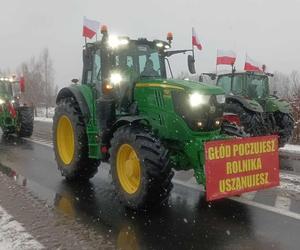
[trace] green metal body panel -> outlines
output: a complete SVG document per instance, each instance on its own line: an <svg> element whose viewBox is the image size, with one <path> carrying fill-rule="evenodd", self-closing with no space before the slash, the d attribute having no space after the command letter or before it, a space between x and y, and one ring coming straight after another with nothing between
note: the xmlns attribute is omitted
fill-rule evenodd
<svg viewBox="0 0 300 250"><path fill-rule="evenodd" d="M241 96L236 96L228 95L227 97L226 95L227 101L240 102L243 106L249 110L261 113L264 111L263 107L261 106L259 102L253 99L248 99Z"/></svg>
<svg viewBox="0 0 300 250"><path fill-rule="evenodd" d="M184 91L190 93L196 92L213 95L225 94L221 88L206 84L189 81L152 79L148 80L138 81L138 82L134 91L134 99L138 104L140 115L148 117L148 121L153 130L162 141L164 141L167 146L172 153L173 167L178 170L185 170L194 169L196 179L198 183L205 184L204 164L205 160L204 155L204 142L206 141L229 138L224 135L220 135L220 130L216 130L208 132L196 132L191 130L183 119L175 112L171 94L172 91ZM178 145L175 147L172 145Z"/></svg>
<svg viewBox="0 0 300 250"><path fill-rule="evenodd" d="M266 98L266 104L265 108L266 112L273 112L280 111L280 112L289 114L292 113L292 108L288 102L284 100L278 98L274 96L268 96L270 97Z"/></svg>

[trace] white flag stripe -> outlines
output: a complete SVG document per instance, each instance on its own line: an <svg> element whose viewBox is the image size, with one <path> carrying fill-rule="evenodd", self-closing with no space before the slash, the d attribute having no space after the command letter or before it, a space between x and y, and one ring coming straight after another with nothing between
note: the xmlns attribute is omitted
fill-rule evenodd
<svg viewBox="0 0 300 250"><path fill-rule="evenodd" d="M99 30L100 26L100 22L86 18L87 17L84 17L83 26L84 26L95 32L97 32Z"/></svg>
<svg viewBox="0 0 300 250"><path fill-rule="evenodd" d="M225 57L225 56L227 57L231 57L236 58L236 53L232 50L224 50L218 49L217 52L217 56L220 57Z"/></svg>
<svg viewBox="0 0 300 250"><path fill-rule="evenodd" d="M28 233L26 231L22 225L14 219L11 215L7 213L5 209L0 206L0 249L12 250L15 249L32 250L45 249L45 247L37 241Z"/></svg>

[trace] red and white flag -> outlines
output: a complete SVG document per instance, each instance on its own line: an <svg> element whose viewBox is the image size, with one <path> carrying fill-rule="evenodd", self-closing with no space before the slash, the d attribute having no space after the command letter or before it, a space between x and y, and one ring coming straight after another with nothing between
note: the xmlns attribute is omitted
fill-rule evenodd
<svg viewBox="0 0 300 250"><path fill-rule="evenodd" d="M83 23L83 31L82 35L85 37L88 37L89 39L93 38L96 34L100 27L100 22L94 20L88 19L85 17L84 16Z"/></svg>
<svg viewBox="0 0 300 250"><path fill-rule="evenodd" d="M200 50L202 50L202 46L197 36L196 32L194 28L192 28L192 45L195 46Z"/></svg>
<svg viewBox="0 0 300 250"><path fill-rule="evenodd" d="M263 72L265 68L265 65L263 65L260 63L256 61L255 61L252 59L247 55L246 54L246 59L244 67L245 72L246 71L259 72Z"/></svg>
<svg viewBox="0 0 300 250"><path fill-rule="evenodd" d="M234 65L234 64L236 60L236 53L234 51L230 50L219 50L218 48L217 53L217 59L216 64L219 65Z"/></svg>

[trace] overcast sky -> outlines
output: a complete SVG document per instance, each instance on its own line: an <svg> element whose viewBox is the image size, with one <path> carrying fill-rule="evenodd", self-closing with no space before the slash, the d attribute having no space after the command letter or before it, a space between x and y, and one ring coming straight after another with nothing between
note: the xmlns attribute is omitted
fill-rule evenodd
<svg viewBox="0 0 300 250"><path fill-rule="evenodd" d="M54 64L56 85L63 86L69 84L72 78L81 76L82 60L82 46L85 40L81 37L83 16L97 20L107 25L109 30L115 34L127 35L133 38L144 37L151 39L165 39L167 32L172 31L174 35L173 48L180 49L191 47L191 27L194 26L203 45L203 51L196 52L196 60L197 72L211 71L215 69L216 49L234 49L238 55L237 68L243 68L246 53L254 59L267 65L269 69L282 71L287 73L293 70L300 70L300 33L299 29L300 21L300 0L209 0L205 1L197 0L129 0L125 1L109 0L47 0L2 0L0 20L0 69L9 69L13 71L24 61L39 54L43 48L48 47ZM175 72L187 71L186 58L181 56L172 61Z"/></svg>

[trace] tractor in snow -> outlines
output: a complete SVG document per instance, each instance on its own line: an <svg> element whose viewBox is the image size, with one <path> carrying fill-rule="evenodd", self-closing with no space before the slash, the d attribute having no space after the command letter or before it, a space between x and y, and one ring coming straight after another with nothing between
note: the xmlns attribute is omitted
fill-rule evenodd
<svg viewBox="0 0 300 250"><path fill-rule="evenodd" d="M28 106L20 101L20 93L24 92L25 88L25 82L23 76L18 80L14 74L12 77L0 77L0 126L4 135L15 134L20 137L31 137L33 130L33 125L34 115L33 108Z"/></svg>
<svg viewBox="0 0 300 250"><path fill-rule="evenodd" d="M194 52L190 50L171 50L172 33L168 34L167 41L156 40L150 41L144 38L138 39L130 39L126 37L118 37L109 35L105 26L101 28L102 37L100 41L86 44L83 51L83 71L81 84L75 83L60 90L56 100L56 106L53 124L53 144L58 168L66 179L70 181L79 181L88 180L96 174L100 162L110 162L113 182L117 195L125 206L135 209L146 209L163 203L168 198L173 185L171 181L174 174L173 170L186 170L193 169L196 180L200 184L206 185L204 144L208 141L222 139L231 139L228 135L222 134L221 130L225 100L225 94L222 88L198 82L171 79L172 73L168 58L176 54ZM194 56L189 54L187 58L189 71L194 74Z"/></svg>
<svg viewBox="0 0 300 250"><path fill-rule="evenodd" d="M226 99L225 112L235 115L231 118L228 114L229 119L227 119L230 123L234 123L243 127L245 132L253 136L257 136L275 134L279 135L279 146L284 146L292 137L294 126L293 111L291 105L286 101L279 98L275 95L271 95L269 91L269 77L272 77L272 74L260 72L237 72L233 69L232 73L226 74L221 74L217 76L217 86L222 87L226 94Z"/></svg>

